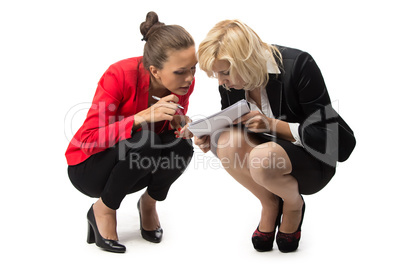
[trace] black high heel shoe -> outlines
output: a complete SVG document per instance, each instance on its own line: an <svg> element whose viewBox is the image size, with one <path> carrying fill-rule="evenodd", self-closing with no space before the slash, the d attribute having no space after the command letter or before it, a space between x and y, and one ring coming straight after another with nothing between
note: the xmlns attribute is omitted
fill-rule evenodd
<svg viewBox="0 0 402 268"><path fill-rule="evenodd" d="M264 252L272 250L275 236L276 228L279 225L282 214L283 206L283 201L280 197L279 200L279 209L275 225L275 227L274 231L270 232L261 232L259 229L259 225L253 234L252 238L252 242L255 249L260 252Z"/></svg>
<svg viewBox="0 0 402 268"><path fill-rule="evenodd" d="M159 227L155 230L151 231L144 230L142 226L142 221L140 205L140 199L137 204L138 212L139 210L140 224L141 234L144 239L150 242L156 243L160 243L162 239L163 233L163 229Z"/></svg>
<svg viewBox="0 0 402 268"><path fill-rule="evenodd" d="M296 250L297 250L301 236L301 228L303 221L305 210L305 203L303 198L302 197L303 200L302 215L300 223L298 228L296 232L288 234L287 233L283 233L278 230L278 233L276 239L277 245L280 251L284 253L292 252Z"/></svg>
<svg viewBox="0 0 402 268"><path fill-rule="evenodd" d="M126 251L126 247L124 245L120 244L115 240L104 239L100 234L98 229L97 226L93 210L93 205L92 205L87 214L88 224L88 228L87 243L89 244L96 243L97 246L104 250L117 253L123 253Z"/></svg>

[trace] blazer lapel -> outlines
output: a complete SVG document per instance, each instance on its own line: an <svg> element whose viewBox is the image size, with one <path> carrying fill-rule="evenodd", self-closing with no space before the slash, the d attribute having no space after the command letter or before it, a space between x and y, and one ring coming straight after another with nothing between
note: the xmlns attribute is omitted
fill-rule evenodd
<svg viewBox="0 0 402 268"><path fill-rule="evenodd" d="M282 108L282 102L283 94L282 83L280 79L280 74L277 78L277 75L271 75L270 73L269 77L269 81L266 87L267 94L271 108L272 111L275 117L275 118L279 118L281 116Z"/></svg>

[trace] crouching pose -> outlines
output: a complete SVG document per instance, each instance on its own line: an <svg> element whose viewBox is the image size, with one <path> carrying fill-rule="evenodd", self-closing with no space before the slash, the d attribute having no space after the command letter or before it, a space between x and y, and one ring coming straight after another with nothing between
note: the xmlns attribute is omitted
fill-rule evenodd
<svg viewBox="0 0 402 268"><path fill-rule="evenodd" d="M222 109L227 107L242 99L246 99L252 111L237 120L237 125L222 132L216 142L211 136L196 137L195 142L205 153L212 147L228 173L260 200L262 206L261 219L252 237L254 248L259 251L268 251L272 249L277 226L276 242L280 251L285 252L295 251L298 247L301 234L301 227L305 210L305 204L301 194L314 194L324 188L334 175L337 161L345 161L355 147L355 139L352 130L334 110L321 73L313 58L307 53L296 49L264 43L254 31L238 20L226 20L216 24L199 46L198 55L200 67L211 77L216 77L219 81Z"/></svg>

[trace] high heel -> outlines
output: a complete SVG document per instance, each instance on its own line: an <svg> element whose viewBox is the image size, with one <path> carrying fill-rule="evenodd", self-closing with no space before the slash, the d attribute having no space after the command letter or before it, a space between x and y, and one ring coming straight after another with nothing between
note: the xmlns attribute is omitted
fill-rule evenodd
<svg viewBox="0 0 402 268"><path fill-rule="evenodd" d="M126 247L124 245L120 244L115 240L104 239L100 234L99 230L98 230L95 218L93 209L93 205L92 205L87 214L88 226L87 243L91 244L92 243L96 243L97 246L104 250L117 253L123 253L126 251Z"/></svg>
<svg viewBox="0 0 402 268"><path fill-rule="evenodd" d="M87 242L89 244L95 243L95 235L93 229L88 221L88 227Z"/></svg>
<svg viewBox="0 0 402 268"><path fill-rule="evenodd" d="M277 218L275 223L275 227L274 231L270 232L261 232L259 229L259 225L257 228L254 232L252 236L252 242L255 249L256 250L260 252L264 252L272 250L275 236L276 228L279 225L282 213L283 205L283 201L280 197L279 202L279 208Z"/></svg>
<svg viewBox="0 0 402 268"><path fill-rule="evenodd" d="M278 235L277 233L276 239L277 245L280 251L284 253L292 252L296 250L297 250L301 236L301 228L303 221L305 210L305 203L303 198L302 197L303 201L302 214L300 223L296 232L288 234L287 233L283 233L278 230Z"/></svg>
<svg viewBox="0 0 402 268"><path fill-rule="evenodd" d="M140 199L137 204L138 212L139 210L140 224L141 234L144 239L150 242L156 243L160 243L162 239L163 233L163 229L159 227L155 230L151 231L144 230L143 226L142 225L142 219L140 205Z"/></svg>

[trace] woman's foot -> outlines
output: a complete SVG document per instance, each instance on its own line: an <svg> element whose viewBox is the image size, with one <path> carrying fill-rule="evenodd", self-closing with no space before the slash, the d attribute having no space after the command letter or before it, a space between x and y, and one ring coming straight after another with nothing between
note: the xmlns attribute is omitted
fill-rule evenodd
<svg viewBox="0 0 402 268"><path fill-rule="evenodd" d="M282 205L283 203L281 199L275 196L273 196L269 203L263 205L262 213L261 217L260 224L257 228L253 234L252 238L252 242L254 247L257 251L263 252L272 250L276 230L276 226L279 224L282 213ZM260 225L265 224L262 226Z"/></svg>
<svg viewBox="0 0 402 268"><path fill-rule="evenodd" d="M300 213L297 208L299 207L298 200L294 203L294 207L290 206L287 207L288 210L285 218L285 211L284 214L284 219L288 219L285 226L287 228L282 228L282 223L280 228L276 237L277 246L280 251L285 253L290 252L297 250L301 236L301 227L303 220L305 209L305 204L303 199L300 195L301 203L302 201ZM293 227L296 225L297 223L297 227ZM286 206L286 200L285 203Z"/></svg>
<svg viewBox="0 0 402 268"><path fill-rule="evenodd" d="M141 196L139 204L139 208L141 216L141 225L144 230L150 230L148 231L155 230L159 228L160 228L160 224L158 216L156 209L156 200L149 196L150 195L146 192Z"/></svg>
<svg viewBox="0 0 402 268"><path fill-rule="evenodd" d="M293 200L288 200L288 199L284 201L283 210L283 214L282 221L279 228L280 232L289 234L297 231L301 221L302 215L302 210L304 203L303 198L299 195Z"/></svg>
<svg viewBox="0 0 402 268"><path fill-rule="evenodd" d="M150 197L146 191L140 199L137 204L139 212L140 218L140 224L141 234L144 239L150 242L157 243L161 242L163 234L163 231L160 225L157 212L156 211L156 200Z"/></svg>
<svg viewBox="0 0 402 268"><path fill-rule="evenodd" d="M264 204L263 204L262 208L261 217L258 229L261 232L271 232L275 230L278 224L277 219L278 221L278 214L281 214L282 206L280 199L276 196L274 196L270 201L270 203Z"/></svg>
<svg viewBox="0 0 402 268"><path fill-rule="evenodd" d="M93 209L97 227L101 236L105 239L112 240L118 240L118 237L116 229L117 228L116 211L116 210L111 209L104 204L101 198L97 201L97 202L93 204Z"/></svg>

